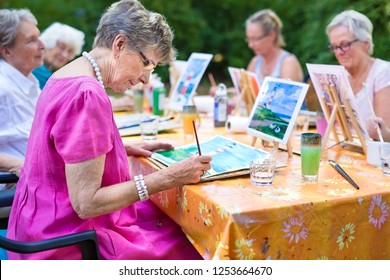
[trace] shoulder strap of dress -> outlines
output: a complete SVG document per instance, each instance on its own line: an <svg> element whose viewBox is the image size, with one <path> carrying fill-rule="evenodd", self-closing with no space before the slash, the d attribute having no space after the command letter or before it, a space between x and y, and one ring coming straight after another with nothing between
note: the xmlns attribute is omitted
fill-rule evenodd
<svg viewBox="0 0 390 280"><path fill-rule="evenodd" d="M279 57L279 58L272 74L273 77L280 78L281 76L281 66L284 59L289 56L292 55L290 52L283 50L283 51Z"/></svg>
<svg viewBox="0 0 390 280"><path fill-rule="evenodd" d="M261 75L261 69L263 61L262 55L261 57L260 55L258 56L257 57L255 65L254 72L258 78L259 81L262 81L263 79L263 77Z"/></svg>

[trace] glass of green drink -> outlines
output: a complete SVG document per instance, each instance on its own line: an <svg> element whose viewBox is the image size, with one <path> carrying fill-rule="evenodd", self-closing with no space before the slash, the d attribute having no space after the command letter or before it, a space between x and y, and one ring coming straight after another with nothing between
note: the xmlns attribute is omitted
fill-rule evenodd
<svg viewBox="0 0 390 280"><path fill-rule="evenodd" d="M301 165L302 179L305 181L315 181L318 179L318 175L321 153L321 134L317 133L303 133L301 139Z"/></svg>

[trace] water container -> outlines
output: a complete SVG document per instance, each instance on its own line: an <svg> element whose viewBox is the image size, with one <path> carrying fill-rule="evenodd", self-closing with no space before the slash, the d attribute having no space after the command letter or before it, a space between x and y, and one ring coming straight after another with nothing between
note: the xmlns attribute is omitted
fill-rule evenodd
<svg viewBox="0 0 390 280"><path fill-rule="evenodd" d="M156 80L153 84L153 114L156 115L164 115L165 100L166 90L164 85L161 81L160 79L156 79Z"/></svg>
<svg viewBox="0 0 390 280"><path fill-rule="evenodd" d="M222 83L220 83L217 90L215 95L214 108L214 127L224 127L227 119L228 99L226 86Z"/></svg>

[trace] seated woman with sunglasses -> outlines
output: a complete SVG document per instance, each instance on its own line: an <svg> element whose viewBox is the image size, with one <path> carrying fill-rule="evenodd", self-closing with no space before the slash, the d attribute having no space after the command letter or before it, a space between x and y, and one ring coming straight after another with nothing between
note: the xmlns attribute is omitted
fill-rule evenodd
<svg viewBox="0 0 390 280"><path fill-rule="evenodd" d="M372 34L373 26L370 20L364 15L358 12L352 10L348 10L337 15L329 24L326 29L330 44L329 48L334 54L339 63L345 67L349 74L349 79L353 92L355 96L360 118L367 121L367 129L370 135L374 139L380 139L377 130L379 124L384 141L390 142L390 115L387 110L390 106L390 63L372 56L374 47L372 39ZM369 102L373 105L375 116L371 113Z"/></svg>
<svg viewBox="0 0 390 280"><path fill-rule="evenodd" d="M211 156L205 155L191 157L160 171L148 175L136 174L130 175L127 156L150 156L153 150L174 148L169 144L155 142L124 146L114 121L110 100L104 89L105 85L119 92L140 83L147 83L151 72L157 65L172 62L176 53L172 45L173 35L164 18L159 14L148 11L137 0L123 0L111 5L100 20L92 50L53 73L39 97L24 165L22 170L10 216L7 237L15 240L34 241L94 229L97 234L100 252L104 259L202 259L178 225L148 199L149 195L175 187L198 182L206 170L210 169ZM31 254L8 253L10 259L81 259L80 249L75 246Z"/></svg>

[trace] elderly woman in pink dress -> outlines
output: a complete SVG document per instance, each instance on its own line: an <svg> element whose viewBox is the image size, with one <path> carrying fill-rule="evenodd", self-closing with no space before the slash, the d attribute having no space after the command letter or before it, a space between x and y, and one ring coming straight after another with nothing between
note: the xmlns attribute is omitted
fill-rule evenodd
<svg viewBox="0 0 390 280"><path fill-rule="evenodd" d="M345 67L349 75L349 79L356 101L359 113L361 119L366 121L367 125L367 129L371 137L375 139L380 138L377 132L378 124L385 141L390 142L390 115L388 112L390 105L390 63L372 56L374 48L372 37L373 26L369 18L362 14L352 10L348 10L339 14L331 21L326 30L330 43L329 49L333 52L339 63ZM375 114L373 115L370 108L371 103Z"/></svg>
<svg viewBox="0 0 390 280"><path fill-rule="evenodd" d="M175 187L198 182L206 169L210 169L211 156L205 155L191 157L165 169L146 176L138 174L130 178L127 156L150 156L152 151L158 149L172 149L171 144L159 143L142 144L138 146L124 146L114 121L110 100L103 88L108 87L120 92L139 83L147 83L151 72L157 65L172 62L175 52L172 45L173 35L164 18L159 14L148 11L137 0L123 0L111 5L101 18L92 50L56 71L48 81L39 98L24 166L22 170L11 213L7 237L15 240L34 241L92 229L96 230L101 254L104 259L200 259L200 256L177 225L148 200L149 195ZM80 259L81 255L78 247L69 247L40 253L23 255L9 252L10 259Z"/></svg>

